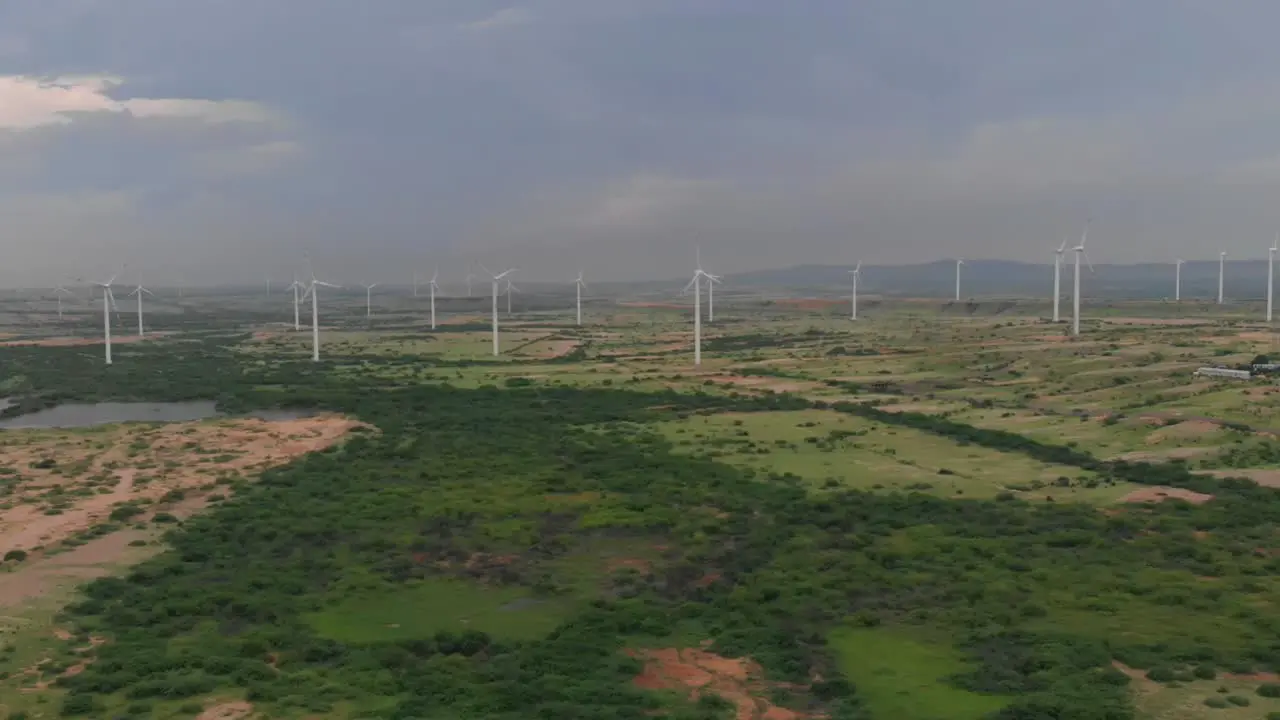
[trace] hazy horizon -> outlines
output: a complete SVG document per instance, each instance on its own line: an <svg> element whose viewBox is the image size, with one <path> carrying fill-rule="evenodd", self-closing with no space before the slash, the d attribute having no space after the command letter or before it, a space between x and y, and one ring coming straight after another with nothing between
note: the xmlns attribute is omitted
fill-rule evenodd
<svg viewBox="0 0 1280 720"><path fill-rule="evenodd" d="M1035 4L1008 0L932 3L814 1L795 6L755 0L531 0L527 2L276 0L232 3L218 0L44 0L0 9L0 285L34 287L109 276L127 262L150 284L224 285L272 275L284 284L310 254L320 275L407 285L414 270L460 280L469 262L520 269L526 282L571 282L581 268L594 281L674 280L690 273L696 244L709 271L730 274L811 264L914 264L958 256L1050 264L1055 247L1094 217L1089 244L1093 264L1132 263L1265 258L1280 221L1273 197L1280 188L1280 50L1271 35L1280 7L1255 1L1223 6L1180 0Z"/></svg>

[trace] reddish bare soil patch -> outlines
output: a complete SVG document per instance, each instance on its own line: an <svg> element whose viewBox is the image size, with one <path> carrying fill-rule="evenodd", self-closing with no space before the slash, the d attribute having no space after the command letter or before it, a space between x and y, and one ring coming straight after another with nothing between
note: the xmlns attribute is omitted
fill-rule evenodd
<svg viewBox="0 0 1280 720"><path fill-rule="evenodd" d="M216 704L206 709L197 716L195 720L241 720L249 716L253 711L253 705L246 701L233 701Z"/></svg>
<svg viewBox="0 0 1280 720"><path fill-rule="evenodd" d="M9 500L13 506L0 511L0 548L32 550L55 545L108 520L113 510L125 503L180 514L201 508L221 476L250 475L336 443L360 423L338 416L321 416L283 421L248 419L156 425L126 425L93 432L37 431L9 431L4 434L0 457L15 473L16 482ZM75 553L105 547L95 542L76 548Z"/></svg>
<svg viewBox="0 0 1280 720"><path fill-rule="evenodd" d="M633 680L638 687L653 690L675 690L688 693L693 700L709 694L717 695L736 706L736 720L798 720L807 716L775 706L767 698L770 686L763 678L763 670L750 659L729 659L698 649L670 649L628 650L627 654L645 662L644 671Z"/></svg>
<svg viewBox="0 0 1280 720"><path fill-rule="evenodd" d="M1213 499L1214 495L1201 493L1189 490L1165 486L1153 486L1131 492L1123 497L1119 502L1128 503L1159 502L1169 499L1180 499L1195 504L1202 504Z"/></svg>

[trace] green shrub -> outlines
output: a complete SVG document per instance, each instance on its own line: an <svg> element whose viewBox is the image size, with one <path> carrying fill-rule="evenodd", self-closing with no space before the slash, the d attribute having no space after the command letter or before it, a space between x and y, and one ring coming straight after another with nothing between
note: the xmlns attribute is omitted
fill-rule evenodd
<svg viewBox="0 0 1280 720"><path fill-rule="evenodd" d="M1276 683L1264 683L1258 687L1256 692L1260 696L1270 698L1280 698L1280 684Z"/></svg>
<svg viewBox="0 0 1280 720"><path fill-rule="evenodd" d="M1229 703L1224 699L1217 697L1209 697L1204 700L1203 704L1208 707L1216 709L1224 709L1229 707Z"/></svg>
<svg viewBox="0 0 1280 720"><path fill-rule="evenodd" d="M1224 699L1229 703L1241 707L1248 707L1252 702L1246 697L1235 695L1229 695Z"/></svg>

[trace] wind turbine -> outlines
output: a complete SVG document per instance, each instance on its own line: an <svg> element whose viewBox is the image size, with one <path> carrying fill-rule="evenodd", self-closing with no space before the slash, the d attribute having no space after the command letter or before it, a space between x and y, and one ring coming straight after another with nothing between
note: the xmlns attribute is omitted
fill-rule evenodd
<svg viewBox="0 0 1280 720"><path fill-rule="evenodd" d="M371 322L371 295L372 289L378 286L378 283L375 283L367 285L361 284L366 290L366 321Z"/></svg>
<svg viewBox="0 0 1280 720"><path fill-rule="evenodd" d="M1085 245L1092 219L1087 221L1079 244L1072 249L1075 255L1072 335L1079 335L1080 307L1081 294L1080 289L1080 266L1082 257L1089 266L1091 273L1093 269L1085 254Z"/></svg>
<svg viewBox="0 0 1280 720"><path fill-rule="evenodd" d="M849 271L852 282L851 307L851 319L856 321L857 317L858 281L860 277L860 268L861 264L859 260L854 270Z"/></svg>
<svg viewBox="0 0 1280 720"><path fill-rule="evenodd" d="M1181 275L1181 269L1185 261L1181 259L1177 259L1175 262L1175 301L1180 301Z"/></svg>
<svg viewBox="0 0 1280 720"><path fill-rule="evenodd" d="M688 285L684 288L684 292L688 291L691 286L694 290L695 298L695 319L694 344L695 356L694 363L697 367L701 362L701 310L700 306L701 294L701 280L707 277L709 284L711 276L700 268L700 252L694 276Z"/></svg>
<svg viewBox="0 0 1280 720"><path fill-rule="evenodd" d="M1225 258L1227 253L1224 251L1220 253L1220 268L1218 282L1218 293L1217 304L1222 305L1224 302L1224 288Z"/></svg>
<svg viewBox="0 0 1280 720"><path fill-rule="evenodd" d="M98 287L103 288L103 297L104 309L103 313L104 329L105 361L107 365L112 365L111 329L110 310L115 308L115 303L111 288L116 277L114 274L106 283L93 283Z"/></svg>
<svg viewBox="0 0 1280 720"><path fill-rule="evenodd" d="M311 274L311 280L306 289L303 300L309 295L312 302L312 321L313 351L312 358L313 362L318 362L320 358L319 352L320 346L318 316L318 296L317 287L321 286L338 289L340 286L317 280L313 270L310 266L309 259L308 264Z"/></svg>
<svg viewBox="0 0 1280 720"><path fill-rule="evenodd" d="M583 276L583 272L581 270L575 281L576 293L576 324L581 327L582 321L582 314L581 303L582 291L586 286Z"/></svg>
<svg viewBox="0 0 1280 720"><path fill-rule="evenodd" d="M470 273L466 276L467 292L467 297L470 298L472 297L472 280L474 277L474 275Z"/></svg>
<svg viewBox="0 0 1280 720"><path fill-rule="evenodd" d="M299 306L300 303L299 290L306 288L303 284L299 283L295 275L292 282L289 287L293 292L294 326L295 332L300 331Z"/></svg>
<svg viewBox="0 0 1280 720"><path fill-rule="evenodd" d="M1060 270L1067 241L1065 236L1060 246L1055 252L1054 265L1054 287L1053 310L1053 322L1056 323L1060 322L1060 314L1059 310L1060 302Z"/></svg>
<svg viewBox="0 0 1280 720"><path fill-rule="evenodd" d="M63 319L63 305L62 296L65 294L74 297L75 294L61 285L59 285L54 288L55 295L57 299L57 305L58 317L60 321Z"/></svg>
<svg viewBox="0 0 1280 720"><path fill-rule="evenodd" d="M499 282L515 271L514 267L495 275L491 273L481 265L480 267L486 274L490 274L492 278L492 333L493 353L495 357L499 355L499 329L497 303ZM468 275L468 285L470 281L471 275Z"/></svg>
<svg viewBox="0 0 1280 720"><path fill-rule="evenodd" d="M143 294L153 295L152 291L144 287L141 283L141 278L139 274L139 281L137 287L129 294L137 296L138 337L144 337L143 310Z"/></svg>
<svg viewBox="0 0 1280 720"><path fill-rule="evenodd" d="M513 291L520 291L512 283L509 276L506 281L506 288L505 292L506 296L506 311L507 315L511 315L511 299Z"/></svg>
<svg viewBox="0 0 1280 720"><path fill-rule="evenodd" d="M1266 321L1271 324L1273 316L1274 265L1276 252L1280 251L1280 232L1278 232L1275 240L1269 250L1268 266L1267 289L1267 302Z"/></svg>
<svg viewBox="0 0 1280 720"><path fill-rule="evenodd" d="M429 282L430 304L431 329L436 329L436 319L435 296L438 290L437 277L439 272L433 272L433 275Z"/></svg>
<svg viewBox="0 0 1280 720"><path fill-rule="evenodd" d="M955 286L955 301L959 303L961 296L961 267L965 264L963 259L956 259Z"/></svg>

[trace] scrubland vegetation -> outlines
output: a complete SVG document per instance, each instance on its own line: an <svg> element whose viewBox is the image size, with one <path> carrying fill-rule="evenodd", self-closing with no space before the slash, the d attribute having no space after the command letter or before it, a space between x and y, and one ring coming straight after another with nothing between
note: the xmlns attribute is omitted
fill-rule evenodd
<svg viewBox="0 0 1280 720"><path fill-rule="evenodd" d="M1257 349L1232 329L1219 344L1182 329L1101 328L1090 340L1067 344L1037 338L1056 330L1029 320L939 321L914 314L853 329L832 319L724 321L705 369L691 373L665 326L610 319L622 337L554 330L589 347L570 360L530 356L488 361L456 353L475 336L423 333L401 353L387 336L352 337L317 366L246 334L136 345L108 371L69 348L6 348L11 390L29 407L69 399L217 399L228 412L285 405L343 414L367 425L344 443L272 469L166 534L166 550L115 576L93 580L64 610L42 666L17 649L0 650L0 701L14 717L192 718L211 705L236 701L263 718L681 718L825 717L834 720L1116 720L1189 717L1260 718L1277 711L1280 492L1253 482L1200 474L1214 469L1263 469L1274 460L1270 437L1228 427L1195 462L1120 456L1166 443L1178 416L1136 424L1138 415L1171 413L1189 379L1171 372L1141 380L1142 368L1176 361L1179 343L1206 343L1252 357ZM668 691L655 689L661 651L674 648L751 662L751 681ZM1217 398L1199 414L1238 424L1247 407ZM1173 493L1161 502L1119 502L1143 489ZM1220 383L1194 391L1233 399L1240 389ZM162 383L140 370L163 368ZM12 573L32 560L7 560Z"/></svg>

